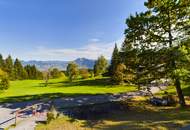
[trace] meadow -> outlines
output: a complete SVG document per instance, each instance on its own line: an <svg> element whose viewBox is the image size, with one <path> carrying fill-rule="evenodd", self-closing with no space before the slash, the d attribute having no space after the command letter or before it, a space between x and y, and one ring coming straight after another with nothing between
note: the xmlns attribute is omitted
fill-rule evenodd
<svg viewBox="0 0 190 130"><path fill-rule="evenodd" d="M46 88L43 80L29 80L11 81L9 89L4 91L0 91L0 102L9 102L22 101L38 99L47 98L53 98L67 96L68 96L89 95L115 93L119 93L132 91L136 91L138 89L134 86L124 85L112 85L109 78L94 78L83 80L76 80L72 82L69 82L69 81L65 79L60 78L58 79L53 79L49 80L48 85L47 84Z"/></svg>

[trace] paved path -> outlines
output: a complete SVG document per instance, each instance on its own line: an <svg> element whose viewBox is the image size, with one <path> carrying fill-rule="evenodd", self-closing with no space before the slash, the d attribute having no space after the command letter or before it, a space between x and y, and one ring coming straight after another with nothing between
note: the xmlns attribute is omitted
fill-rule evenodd
<svg viewBox="0 0 190 130"><path fill-rule="evenodd" d="M26 119L19 123L18 124L15 128L11 128L8 130L34 130L36 125L37 125L35 122L35 118L33 117L29 117L31 118L26 118Z"/></svg>
<svg viewBox="0 0 190 130"><path fill-rule="evenodd" d="M11 103L0 104L0 124L0 128L4 128L8 127L12 124L14 124L14 120L8 122L3 124L1 124L1 122L3 122L6 120L8 120L15 116L14 113L15 110L21 108L25 108L25 107L37 104L42 104L40 110L41 111L43 112L48 110L50 105L50 104L54 103L53 104L57 109L62 108L66 108L70 107L86 105L102 103L110 102L114 101L118 101L131 98L135 96L142 96L146 94L147 94L147 92L139 91L135 92L131 92L119 94L113 94L97 95L91 96L93 95L86 96L70 97L64 98L60 98L49 101L44 101L40 100L23 102ZM12 128L11 130L34 130L34 128L36 124L34 118L27 118L27 116L29 116L31 115L31 111L28 111L25 115L26 117L22 118L22 117L19 119L23 121L19 124L18 124L16 128ZM151 90L152 93L156 93L160 91L160 89L156 87L152 87ZM29 125L30 127L32 129L29 129Z"/></svg>
<svg viewBox="0 0 190 130"><path fill-rule="evenodd" d="M12 112L13 110L6 108L0 107L0 128L4 128L13 124L14 124L15 120L11 118L15 117L14 116L14 114ZM13 120L10 120L11 119Z"/></svg>
<svg viewBox="0 0 190 130"><path fill-rule="evenodd" d="M190 130L190 125L186 126L180 129L181 130Z"/></svg>

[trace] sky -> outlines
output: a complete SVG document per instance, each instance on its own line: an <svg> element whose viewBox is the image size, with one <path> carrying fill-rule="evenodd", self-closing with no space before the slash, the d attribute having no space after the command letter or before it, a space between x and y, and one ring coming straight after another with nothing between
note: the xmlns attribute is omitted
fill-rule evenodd
<svg viewBox="0 0 190 130"><path fill-rule="evenodd" d="M62 60L66 61L84 57L85 58L94 59L103 54L108 60L111 56L115 42L120 47L124 37L124 29L126 28L125 21L127 17L136 12L145 11L144 2L146 0L0 0L0 53L5 57L10 54L14 58L18 58L22 60Z"/></svg>

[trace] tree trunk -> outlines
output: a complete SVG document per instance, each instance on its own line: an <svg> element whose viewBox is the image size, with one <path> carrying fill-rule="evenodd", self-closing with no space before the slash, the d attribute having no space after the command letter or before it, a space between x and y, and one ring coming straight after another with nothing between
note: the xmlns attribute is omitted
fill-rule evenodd
<svg viewBox="0 0 190 130"><path fill-rule="evenodd" d="M187 106L186 105L183 93L181 87L181 85L179 77L178 78L175 74L174 81L175 79L175 85L179 100L179 104L181 105L181 107ZM172 28L170 27L172 27L170 15L170 11L168 11L168 23L169 31L168 29L169 39L169 47L172 48L173 41L172 30L171 32ZM172 68L175 69L176 69L176 65L175 58L172 58L171 62L172 64ZM174 52L171 52L171 57L175 56Z"/></svg>
<svg viewBox="0 0 190 130"><path fill-rule="evenodd" d="M181 107L185 107L186 105L183 93L181 88L181 84L179 78L176 78L175 81L175 85L178 96L179 100L179 105L180 103Z"/></svg>

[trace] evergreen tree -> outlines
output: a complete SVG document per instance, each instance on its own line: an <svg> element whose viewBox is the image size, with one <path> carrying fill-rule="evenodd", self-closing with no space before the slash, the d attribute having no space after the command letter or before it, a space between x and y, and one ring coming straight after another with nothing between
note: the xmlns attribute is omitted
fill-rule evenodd
<svg viewBox="0 0 190 130"><path fill-rule="evenodd" d="M0 67L2 70L4 66L4 62L3 57L0 53Z"/></svg>
<svg viewBox="0 0 190 130"><path fill-rule="evenodd" d="M33 79L30 77L32 77L31 66L30 65L26 65L24 68L24 70L25 70L27 74L27 78L29 79Z"/></svg>
<svg viewBox="0 0 190 130"><path fill-rule="evenodd" d="M145 4L148 9L151 10L154 23L158 23L157 27L153 27L158 29L153 33L159 36L159 38L156 37L153 42L157 41L157 42L161 44L165 43L170 49L169 61L167 63L167 67L168 67L170 71L169 71L168 75L171 76L174 81L175 87L176 85L176 90L179 98L179 102L181 106L185 106L185 100L182 92L181 85L180 76L175 72L179 70L177 63L178 62L179 62L176 54L179 54L177 50L181 48L181 45L180 45L183 41L188 39L190 35L190 2L187 0L157 0L151 1L153 0L148 0ZM153 14L157 13L156 14L156 15ZM178 49L173 49L176 48Z"/></svg>
<svg viewBox="0 0 190 130"><path fill-rule="evenodd" d="M10 55L5 59L5 65L3 71L4 69L7 73L10 79L14 79L14 69L13 71L14 68L13 61Z"/></svg>
<svg viewBox="0 0 190 130"><path fill-rule="evenodd" d="M139 60L137 56L138 54L138 49L132 47L132 44L130 40L129 39L125 39L125 40L121 49L120 55L121 59L121 62L124 63L125 67L126 67L125 72L125 82L132 83L136 82L136 70L138 63Z"/></svg>
<svg viewBox="0 0 190 130"><path fill-rule="evenodd" d="M32 78L31 76L32 79L37 79L37 70L35 65L32 65L31 68L32 76L31 74Z"/></svg>
<svg viewBox="0 0 190 130"><path fill-rule="evenodd" d="M30 66L32 65L26 65L24 68L25 71L28 79L43 79L43 75L42 72L41 72L37 69L35 65Z"/></svg>
<svg viewBox="0 0 190 130"><path fill-rule="evenodd" d="M137 14L134 16L130 16L126 22L128 27L125 32L126 36L126 39L133 43L133 46L139 49L141 54L139 55L143 62L139 62L139 70L145 70L141 74L155 75L161 72L163 77L163 78L167 77L171 78L174 82L181 106L185 106L185 102L181 87L181 77L177 73L180 68L177 63L180 63L179 56L180 55L179 51L182 47L181 44L189 38L190 32L190 2L186 0L149 0L144 4L149 10L144 13ZM143 56L142 54L149 54L148 56L149 58ZM150 66L145 67L140 64L147 64ZM158 57L152 56L156 53ZM150 78L149 77L148 81L150 84ZM160 60L162 62L156 62ZM161 78L160 74L158 78ZM156 80L153 77L152 80Z"/></svg>
<svg viewBox="0 0 190 130"><path fill-rule="evenodd" d="M101 75L107 71L108 63L108 61L106 60L104 56L100 56L96 62L95 63L94 68L94 72L95 76Z"/></svg>
<svg viewBox="0 0 190 130"><path fill-rule="evenodd" d="M17 59L16 59L14 63L14 79L16 79L17 81L17 79L21 80L22 79L26 79L27 78L27 74L24 68L23 67L21 62Z"/></svg>
<svg viewBox="0 0 190 130"><path fill-rule="evenodd" d="M112 77L115 71L117 66L120 62L119 50L118 49L117 44L115 44L115 47L112 54L111 63L109 68L109 72Z"/></svg>

